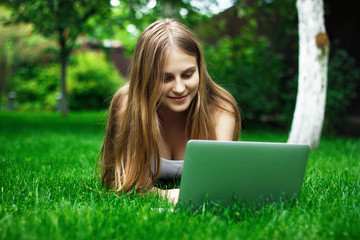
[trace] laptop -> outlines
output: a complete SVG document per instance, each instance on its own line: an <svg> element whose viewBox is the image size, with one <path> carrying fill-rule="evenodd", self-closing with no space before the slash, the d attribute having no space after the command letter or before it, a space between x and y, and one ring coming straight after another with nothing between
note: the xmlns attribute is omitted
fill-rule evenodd
<svg viewBox="0 0 360 240"><path fill-rule="evenodd" d="M299 198L303 183L309 152L309 146L301 144L249 142L197 140L190 140L187 144L183 169L180 185L179 201L177 205L184 206L190 206L197 208L203 205L205 200L212 203L227 205L237 202L244 204L263 204Z"/></svg>

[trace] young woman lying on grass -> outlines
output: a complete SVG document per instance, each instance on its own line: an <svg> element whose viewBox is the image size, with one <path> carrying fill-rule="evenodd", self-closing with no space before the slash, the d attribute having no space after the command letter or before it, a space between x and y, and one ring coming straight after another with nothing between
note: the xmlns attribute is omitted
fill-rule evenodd
<svg viewBox="0 0 360 240"><path fill-rule="evenodd" d="M180 189L162 190L154 187L158 179L165 178L181 177L184 156L187 141L191 139L222 140L237 140L240 132L240 115L234 98L225 90L213 82L206 69L203 55L199 42L187 27L171 18L163 21L156 21L146 28L139 38L132 59L129 80L114 96L110 107L105 138L100 154L102 184L118 192L129 191L134 188L140 191L154 191L176 203Z"/></svg>

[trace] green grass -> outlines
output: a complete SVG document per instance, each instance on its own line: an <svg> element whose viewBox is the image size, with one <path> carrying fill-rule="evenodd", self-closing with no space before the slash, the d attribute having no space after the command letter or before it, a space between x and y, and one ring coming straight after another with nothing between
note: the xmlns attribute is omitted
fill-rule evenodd
<svg viewBox="0 0 360 240"><path fill-rule="evenodd" d="M258 209L247 208L236 205L200 210L195 212L174 210L171 204L157 196L150 195L143 197L134 194L118 196L107 192L102 188L94 173L94 167L104 134L105 113L73 113L65 118L55 113L0 113L0 239L148 239L311 239L360 239L360 139L326 138L322 139L319 149L311 152L309 160L302 193L300 200L293 205L275 204ZM274 131L248 131L242 134L242 140L285 142L288 134Z"/></svg>

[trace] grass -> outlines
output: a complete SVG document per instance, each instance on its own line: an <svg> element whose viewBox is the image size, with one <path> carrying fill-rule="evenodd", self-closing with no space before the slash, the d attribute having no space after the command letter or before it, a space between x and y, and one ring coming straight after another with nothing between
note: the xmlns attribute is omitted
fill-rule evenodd
<svg viewBox="0 0 360 240"><path fill-rule="evenodd" d="M301 199L291 206L280 203L265 206L260 209L245 208L237 205L207 209L201 209L195 212L174 210L171 204L157 196L151 195L141 197L135 194L117 196L107 192L101 186L94 173L94 167L104 134L105 113L73 113L65 118L55 113L0 113L0 239L149 239L329 239L360 239L360 139L326 138L322 139L319 149L310 153ZM242 140L285 142L288 134L274 131L248 131L242 135Z"/></svg>

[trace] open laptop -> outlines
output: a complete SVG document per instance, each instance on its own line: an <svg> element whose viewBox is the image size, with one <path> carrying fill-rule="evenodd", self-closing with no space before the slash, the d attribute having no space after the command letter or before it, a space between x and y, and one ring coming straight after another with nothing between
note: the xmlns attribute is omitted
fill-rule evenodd
<svg viewBox="0 0 360 240"><path fill-rule="evenodd" d="M232 142L201 140L190 140L187 144L184 165L180 185L179 202L181 206L187 206L191 205L196 208L203 204L205 200L226 205L233 203L234 201L242 203L266 203L292 199L300 197L309 151L309 146L300 144L274 143L248 142Z"/></svg>

